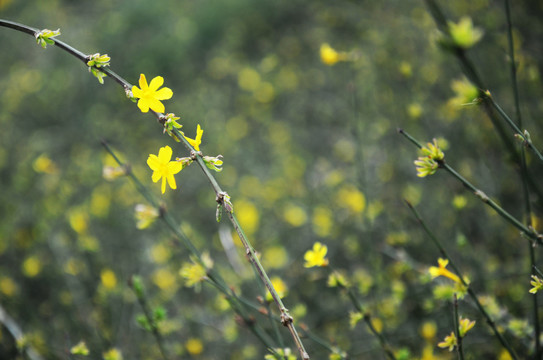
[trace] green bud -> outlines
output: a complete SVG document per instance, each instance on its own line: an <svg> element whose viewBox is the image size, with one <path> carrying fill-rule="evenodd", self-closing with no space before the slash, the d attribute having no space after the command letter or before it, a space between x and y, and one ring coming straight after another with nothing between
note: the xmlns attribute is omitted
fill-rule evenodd
<svg viewBox="0 0 543 360"><path fill-rule="evenodd" d="M44 29L34 34L36 39L37 44L41 45L43 47L41 48L46 48L47 44L53 45L55 42L51 39L53 38L60 35L60 28L55 31L53 31L48 29Z"/></svg>

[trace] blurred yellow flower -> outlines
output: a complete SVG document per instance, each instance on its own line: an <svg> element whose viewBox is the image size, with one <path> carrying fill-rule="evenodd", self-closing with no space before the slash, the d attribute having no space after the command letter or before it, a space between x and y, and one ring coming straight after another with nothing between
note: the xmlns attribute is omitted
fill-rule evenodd
<svg viewBox="0 0 543 360"><path fill-rule="evenodd" d="M319 242L315 242L312 250L308 250L304 255L305 262L304 267L309 268L317 266L323 267L328 265L328 259L325 258L327 253L327 246L322 244Z"/></svg>
<svg viewBox="0 0 543 360"><path fill-rule="evenodd" d="M135 208L135 212L136 224L137 229L144 229L150 226L155 220L159 215L159 211L155 208L151 206L142 204L137 204Z"/></svg>
<svg viewBox="0 0 543 360"><path fill-rule="evenodd" d="M238 220L246 233L249 236L255 233L259 226L259 221L260 215L258 210L252 202L241 199L236 202L236 212Z"/></svg>
<svg viewBox="0 0 543 360"><path fill-rule="evenodd" d="M422 325L420 329L420 333L425 340L430 341L434 338L437 332L437 327L434 321L427 321L422 324Z"/></svg>
<svg viewBox="0 0 543 360"><path fill-rule="evenodd" d="M107 289L112 289L116 287L117 283L117 279L115 273L110 269L105 269L101 271L101 275L100 275L103 286Z"/></svg>
<svg viewBox="0 0 543 360"><path fill-rule="evenodd" d="M0 293L8 297L10 297L14 295L17 288L15 283L11 278L4 276L3 275L0 279Z"/></svg>
<svg viewBox="0 0 543 360"><path fill-rule="evenodd" d="M29 256L29 257L25 259L22 265L23 273L28 277L34 277L38 275L40 273L42 268L42 264L38 257L34 256Z"/></svg>
<svg viewBox="0 0 543 360"><path fill-rule="evenodd" d="M123 358L122 354L118 349L114 348L111 349L107 351L108 352L103 353L103 359L106 360L122 360Z"/></svg>
<svg viewBox="0 0 543 360"><path fill-rule="evenodd" d="M457 283L462 283L461 279L458 276L447 269L446 268L449 262L447 259L440 258L439 257L438 262L439 267L435 267L433 266L429 268L429 272L432 278L435 278L441 276L446 277L452 280Z"/></svg>
<svg viewBox="0 0 543 360"><path fill-rule="evenodd" d="M458 23L449 22L449 29L451 37L454 42L458 47L466 49L471 47L477 43L481 39L483 35L483 31L478 28L474 27L471 18L467 17L462 17Z"/></svg>
<svg viewBox="0 0 543 360"><path fill-rule="evenodd" d="M534 287L529 290L530 293L535 294L540 290L543 289L543 280L537 276L535 275L531 275L531 277L533 280L529 283Z"/></svg>
<svg viewBox="0 0 543 360"><path fill-rule="evenodd" d="M465 337L466 333L473 328L476 322L474 321L469 320L468 318L464 318L460 317L459 322L459 335L461 338Z"/></svg>
<svg viewBox="0 0 543 360"><path fill-rule="evenodd" d="M323 43L320 48L320 53L321 61L325 64L331 66L335 64L340 61L347 61L348 59L348 54L345 52L339 52L332 48L329 44L325 43Z"/></svg>
<svg viewBox="0 0 543 360"><path fill-rule="evenodd" d="M307 219L307 215L304 209L301 207L291 203L289 203L285 208L283 214L285 221L294 227L299 227L306 223Z"/></svg>
<svg viewBox="0 0 543 360"><path fill-rule="evenodd" d="M132 93L135 98L140 98L137 104L140 110L145 113L150 109L156 112L163 113L165 108L161 101L169 99L173 96L172 90L166 87L159 90L159 88L163 85L164 81L163 77L159 76L152 79L150 84L148 85L146 78L144 74L140 74L139 83L140 87L134 86L132 88Z"/></svg>
<svg viewBox="0 0 543 360"><path fill-rule="evenodd" d="M36 172L41 173L52 174L58 172L58 170L57 166L47 155L43 154L34 160L33 164L33 168Z"/></svg>
<svg viewBox="0 0 543 360"><path fill-rule="evenodd" d="M168 290L173 288L176 280L174 275L168 270L164 268L161 268L154 272L152 276L153 281L155 285L159 287L162 290Z"/></svg>
<svg viewBox="0 0 543 360"><path fill-rule="evenodd" d="M203 131L198 123L197 128L197 133L195 139L192 139L185 136L185 138L196 151L200 151L199 145L200 146L203 133Z"/></svg>
<svg viewBox="0 0 543 360"><path fill-rule="evenodd" d="M451 82L451 88L454 92L455 96L449 100L447 104L450 106L456 106L476 104L479 103L480 97L480 92L478 88L474 85L465 77L460 80L456 79Z"/></svg>
<svg viewBox="0 0 543 360"><path fill-rule="evenodd" d="M285 297L288 291L288 289L287 285L283 282L281 278L275 276L270 279L273 287L281 299ZM270 303L273 299L271 294L268 289L266 296L266 300Z"/></svg>
<svg viewBox="0 0 543 360"><path fill-rule="evenodd" d="M74 355L78 355L87 356L89 353L89 351L84 341L80 341L79 343L75 345L70 349L70 353Z"/></svg>
<svg viewBox="0 0 543 360"><path fill-rule="evenodd" d="M363 319L364 315L360 312L356 311L358 312L350 312L349 314L349 318L350 328L353 329L355 328L359 321Z"/></svg>
<svg viewBox="0 0 543 360"><path fill-rule="evenodd" d="M203 351L203 345L202 341L196 338L189 338L185 344L185 346L190 355L198 355L202 353Z"/></svg>
<svg viewBox="0 0 543 360"><path fill-rule="evenodd" d="M337 193L336 197L338 205L345 208L349 210L353 213L361 213L364 211L366 204L366 200L364 194L360 191L353 185L346 185L341 188Z"/></svg>
<svg viewBox="0 0 543 360"><path fill-rule="evenodd" d="M162 182L161 189L162 193L165 193L166 185L166 181L172 189L176 189L176 184L175 179L173 175L181 171L183 166L181 162L174 161L170 161L172 156L172 149L168 146L160 148L158 155L150 154L147 160L147 164L153 171L152 177L152 181L155 182L162 178Z"/></svg>
<svg viewBox="0 0 543 360"><path fill-rule="evenodd" d="M312 220L312 225L314 233L319 236L324 237L330 235L333 224L333 215L332 211L328 208L324 206L319 206L314 209Z"/></svg>
<svg viewBox="0 0 543 360"><path fill-rule="evenodd" d="M122 167L108 166L104 166L102 171L102 175L105 180L111 181L116 179L122 176L126 175L126 169Z"/></svg>
<svg viewBox="0 0 543 360"><path fill-rule="evenodd" d="M180 270L179 273L185 280L185 286L192 287L204 281L207 277L207 270L199 263L193 262L195 263L185 263Z"/></svg>
<svg viewBox="0 0 543 360"><path fill-rule="evenodd" d="M448 348L449 351L452 351L457 345L457 339L453 331L452 333L451 331L450 335L446 336L445 338L442 342L438 343L438 347L443 348Z"/></svg>

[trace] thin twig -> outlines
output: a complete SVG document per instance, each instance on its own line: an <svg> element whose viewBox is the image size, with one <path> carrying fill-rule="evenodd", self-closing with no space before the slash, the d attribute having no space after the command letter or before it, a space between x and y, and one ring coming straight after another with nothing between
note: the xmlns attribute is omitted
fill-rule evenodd
<svg viewBox="0 0 543 360"><path fill-rule="evenodd" d="M503 218L518 229L528 237L540 244L543 243L540 235L535 232L534 230L527 227L491 199L482 191L477 188L466 179L459 174L456 170L447 164L444 160L440 160L438 163L440 167L444 169L457 179L477 197L483 202L493 209ZM422 146L418 141L402 129L398 129L398 132L404 136L416 146L420 149Z"/></svg>
<svg viewBox="0 0 543 360"><path fill-rule="evenodd" d="M515 57L514 44L512 29L511 13L509 0L504 1L507 24L508 48L509 46L511 80L515 106L515 111L518 128L522 128L522 119L520 107L520 99L517 80L517 66ZM524 146L521 146L520 152L521 154L521 172L523 191L523 195L525 206L525 217L528 228L532 228L532 213L529 190L527 183L527 171L525 151ZM536 359L540 358L541 354L541 348L540 339L541 329L540 329L538 297L537 293L532 296L533 312L534 336ZM535 253L533 245L529 243L530 265L530 271L532 275L536 275L535 270Z"/></svg>
<svg viewBox="0 0 543 360"><path fill-rule="evenodd" d="M500 332L497 327L494 321L483 307L475 293L466 281L450 256L437 238L427 226L418 212L411 203L405 200L406 204L428 236L439 250L442 257L448 260L452 270L459 278L464 287L466 288L469 295L475 303L478 309L485 318L487 323L491 328L503 347L508 351L512 358L516 360L518 358L515 352Z"/></svg>
<svg viewBox="0 0 543 360"><path fill-rule="evenodd" d="M253 248L232 211L228 211L228 216L233 226L236 230L241 240L245 247L247 255L258 273L261 279L270 292L274 301L281 312L281 321L284 326L287 327L294 340L302 359L307 360L309 356L305 349L293 323L293 319L284 305L273 286L267 274L256 256ZM181 132L174 128L173 132L183 144L191 153L211 184L217 196L217 201L222 201L224 192L221 189L218 183L205 164L201 153L195 151L185 138ZM88 56L69 45L59 40L50 39L59 47L87 64ZM32 35L36 33L36 29L25 25L0 19L0 26L11 28ZM108 68L102 67L97 69L105 73L112 78L123 87L125 91L129 91L133 87L130 83ZM163 119L163 114L151 111L157 118L159 122ZM198 253L195 249L190 242L191 251Z"/></svg>

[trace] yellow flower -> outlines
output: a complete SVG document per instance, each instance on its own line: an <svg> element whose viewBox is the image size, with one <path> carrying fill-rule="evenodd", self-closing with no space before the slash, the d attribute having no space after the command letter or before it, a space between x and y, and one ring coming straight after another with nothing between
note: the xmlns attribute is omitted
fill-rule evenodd
<svg viewBox="0 0 543 360"><path fill-rule="evenodd" d="M112 270L108 269L104 269L101 273L101 281L103 285L105 288L110 290L116 287L117 283L117 279L115 274Z"/></svg>
<svg viewBox="0 0 543 360"><path fill-rule="evenodd" d="M529 293L536 294L539 290L543 289L543 280L537 276L533 275L531 275L531 278L534 280L529 283L534 287L528 291L531 292Z"/></svg>
<svg viewBox="0 0 543 360"><path fill-rule="evenodd" d="M429 268L429 272L432 278L435 278L439 276L443 276L448 278L452 280L457 283L462 283L461 279L455 274L445 268L448 264L450 262L446 259L439 258L438 263L439 267L435 267L433 266Z"/></svg>
<svg viewBox="0 0 543 360"><path fill-rule="evenodd" d="M455 335L454 332L451 332L451 334L445 337L444 341L438 343L438 347L443 348L448 348L450 352L451 351L453 350L456 345L457 347L457 340Z"/></svg>
<svg viewBox="0 0 543 360"><path fill-rule="evenodd" d="M331 66L340 61L344 61L348 60L348 54L344 52L338 52L334 49L333 49L329 44L325 43L321 45L320 50L321 61L325 64Z"/></svg>
<svg viewBox="0 0 543 360"><path fill-rule="evenodd" d="M192 287L198 284L207 279L207 270L199 263L185 263L180 270L179 273L185 280L185 286Z"/></svg>
<svg viewBox="0 0 543 360"><path fill-rule="evenodd" d="M166 185L166 181L172 189L176 189L176 184L175 179L173 175L181 171L183 166L181 162L171 161L172 153L172 149L168 146L160 148L158 155L150 154L147 160L148 166L153 170L152 179L153 182L158 182L158 180L162 178L162 182L161 189L162 193L165 193Z"/></svg>
<svg viewBox="0 0 543 360"><path fill-rule="evenodd" d="M483 31L478 28L474 27L471 18L467 17L462 17L458 23L449 22L449 28L451 37L454 42L458 47L466 49L471 47L475 44L481 39L483 35Z"/></svg>
<svg viewBox="0 0 543 360"><path fill-rule="evenodd" d="M467 318L463 319L465 318L460 317L459 322L459 337L462 338L466 335L466 333L474 327L475 323L475 321L472 321Z"/></svg>
<svg viewBox="0 0 543 360"><path fill-rule="evenodd" d="M160 215L159 210L151 206L142 204L137 204L135 208L135 216L137 223L137 229L144 229L150 226L155 220Z"/></svg>
<svg viewBox="0 0 543 360"><path fill-rule="evenodd" d="M185 139L189 142L191 146L193 146L196 151L200 151L199 146L201 144L202 134L203 136L203 131L198 123L197 128L197 132L196 137L195 139L191 139L185 136Z"/></svg>
<svg viewBox="0 0 543 360"><path fill-rule="evenodd" d="M106 360L122 360L123 358L122 354L118 349L114 348L111 349L107 351L108 352L103 353L103 359Z"/></svg>
<svg viewBox="0 0 543 360"><path fill-rule="evenodd" d="M419 157L418 160L415 160L414 163L416 167L418 177L425 177L429 175L433 175L437 170L439 168L439 164L434 160L427 156L423 157Z"/></svg>
<svg viewBox="0 0 543 360"><path fill-rule="evenodd" d="M84 341L80 341L79 343L74 346L70 349L70 353L74 355L78 355L87 356L89 353L89 351Z"/></svg>
<svg viewBox="0 0 543 360"><path fill-rule="evenodd" d="M427 143L427 146L421 148L421 151L430 158L437 161L443 160L444 156L444 154L439 147L437 141L438 140L434 138L432 143Z"/></svg>
<svg viewBox="0 0 543 360"><path fill-rule="evenodd" d="M328 259L325 258L327 253L327 246L320 243L321 242L316 242L314 245L312 250L308 250L304 255L305 262L304 267L309 268L317 266L321 266L323 267L328 265Z"/></svg>
<svg viewBox="0 0 543 360"><path fill-rule="evenodd" d="M193 356L201 354L203 351L203 345L202 341L196 338L189 338L186 343L185 346L190 355L194 355Z"/></svg>
<svg viewBox="0 0 543 360"><path fill-rule="evenodd" d="M163 113L165 108L161 101L169 99L174 95L170 88L165 87L159 90L164 82L163 77L159 76L152 79L149 85L144 74L140 74L139 83L140 87L134 86L132 88L133 97L139 98L138 104L137 104L141 111L145 113L150 109L156 112Z"/></svg>

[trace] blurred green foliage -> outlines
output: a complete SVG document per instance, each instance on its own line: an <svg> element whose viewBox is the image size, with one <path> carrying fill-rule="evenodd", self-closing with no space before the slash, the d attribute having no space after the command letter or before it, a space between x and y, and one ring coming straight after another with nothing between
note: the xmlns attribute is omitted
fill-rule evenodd
<svg viewBox="0 0 543 360"><path fill-rule="evenodd" d="M61 29L60 39L86 53L109 54L112 69L136 85L141 72L149 79L160 75L175 94L165 107L179 116L186 136L195 137L197 123L205 130L201 148L205 155L223 154L225 163L217 178L232 198L237 214L271 276L280 278L288 287L284 301L299 325L348 353L352 359L375 359L383 356L377 341L361 323L350 329L350 299L338 289L327 287L327 269L305 269L303 255L317 240L327 245L330 266L346 275L390 344L413 358L436 359L450 354L435 345L453 330L450 302L439 297L446 282L429 281L428 266L434 266L439 255L402 201L411 201L447 248L521 356L533 346L528 246L516 231L443 172L419 180L413 164L419 153L395 131L400 126L425 142L438 137L448 162L520 220L524 214L520 179L485 113L476 106L462 106L453 89L464 79L454 57L436 46L436 26L421 1L158 1L0 1L0 17L38 28ZM127 359L156 359L161 355L152 335L137 324L142 312L127 282L134 274L142 277L151 307L165 311L159 325L169 352L175 358L222 359L262 359L268 351L236 318L226 302L212 287L203 285L199 291L186 287L179 271L189 260L186 250L177 246L159 221L146 230L137 230L133 207L145 201L126 177L109 182L102 177L102 167L114 164L99 144L106 138L179 221L182 229L201 251L207 251L228 283L248 300L265 295L228 224L215 222L215 199L211 188L194 165L176 175L179 192L168 189L163 197L144 161L166 143L174 148L174 157L189 154L164 134L152 116L143 115L110 78L101 86L81 62L52 46L42 49L30 36L0 27L0 233L0 304L22 328L29 343L47 359L64 358L71 348L84 339L93 358L116 357L115 348ZM485 36L469 53L493 95L510 114L514 113L507 54L506 21L501 1L440 1L451 21L468 15ZM541 149L542 51L540 45L543 9L539 2L526 0L512 4L524 126ZM460 313L478 322L465 341L465 351L473 358L497 358L503 351L470 301L460 301ZM351 60L326 66L318 53L323 43L352 55ZM6 328L0 328L0 358L9 358L17 352ZM328 351L305 335L304 342L313 359L328 358ZM530 174L536 179L541 178L541 164L528 155ZM542 199L534 197L536 229L540 220ZM233 240L238 250L234 258L226 257L224 249ZM289 334L281 328L282 346L293 346ZM261 325L272 330L268 317L254 314Z"/></svg>

